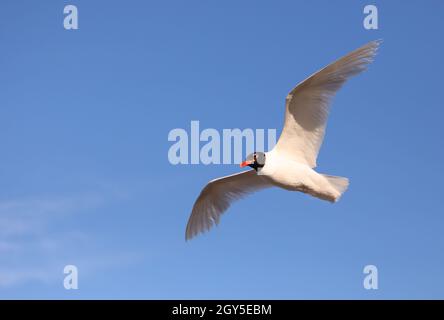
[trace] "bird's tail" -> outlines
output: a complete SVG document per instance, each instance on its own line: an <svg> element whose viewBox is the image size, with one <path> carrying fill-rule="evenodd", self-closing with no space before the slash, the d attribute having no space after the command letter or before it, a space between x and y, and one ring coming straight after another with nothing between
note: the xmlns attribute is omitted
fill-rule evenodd
<svg viewBox="0 0 444 320"><path fill-rule="evenodd" d="M342 195L347 189L349 185L349 181L348 178L323 174L323 175L328 181L331 186L334 190L333 202L335 202L339 200L339 199Z"/></svg>

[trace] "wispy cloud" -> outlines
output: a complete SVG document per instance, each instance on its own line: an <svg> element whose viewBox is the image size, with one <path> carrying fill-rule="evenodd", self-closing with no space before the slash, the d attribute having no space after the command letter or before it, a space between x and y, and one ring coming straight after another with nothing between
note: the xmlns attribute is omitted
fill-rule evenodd
<svg viewBox="0 0 444 320"><path fill-rule="evenodd" d="M0 268L0 287L10 287L16 285L25 283L31 281L36 281L45 283L49 282L54 273L48 272L48 269L35 269L37 268L32 269L28 268Z"/></svg>
<svg viewBox="0 0 444 320"><path fill-rule="evenodd" d="M108 252L94 248L95 237L73 227L66 226L65 220L72 220L77 215L87 212L96 211L95 209L106 206L116 196L112 194L91 192L85 193L19 198L0 202L0 287L6 288L30 282L38 282L45 283L60 280L64 264L73 263L87 265L88 272L92 272L96 269L114 264L125 263L136 258L130 253ZM72 261L73 251L66 252L66 248L83 248L75 252L76 261ZM59 225L63 227L59 232Z"/></svg>

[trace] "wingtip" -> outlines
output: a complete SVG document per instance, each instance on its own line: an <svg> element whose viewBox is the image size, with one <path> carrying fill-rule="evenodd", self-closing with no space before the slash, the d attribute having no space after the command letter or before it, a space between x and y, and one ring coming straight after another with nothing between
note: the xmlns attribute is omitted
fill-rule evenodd
<svg viewBox="0 0 444 320"><path fill-rule="evenodd" d="M367 45L373 47L373 50L375 54L376 54L378 50L383 42L383 39L377 39L375 40L374 40L368 43Z"/></svg>
<svg viewBox="0 0 444 320"><path fill-rule="evenodd" d="M377 39L367 43L361 47L356 50L356 51L360 51L364 54L363 58L369 63L373 62L378 53L380 46L383 41L383 39Z"/></svg>
<svg viewBox="0 0 444 320"><path fill-rule="evenodd" d="M187 242L191 240L199 234L201 232L197 232L197 231L192 229L187 226L185 233L185 242Z"/></svg>
<svg viewBox="0 0 444 320"><path fill-rule="evenodd" d="M188 229L187 227L185 234L185 242L187 242L192 239L193 236Z"/></svg>

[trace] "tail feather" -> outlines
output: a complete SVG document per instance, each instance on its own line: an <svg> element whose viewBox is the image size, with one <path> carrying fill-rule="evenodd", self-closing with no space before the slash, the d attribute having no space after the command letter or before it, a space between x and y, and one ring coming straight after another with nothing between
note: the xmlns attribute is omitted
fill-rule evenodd
<svg viewBox="0 0 444 320"><path fill-rule="evenodd" d="M342 195L347 189L349 185L349 181L348 178L336 176L326 175L322 175L327 179L330 184L335 191L335 193L333 201L335 202L339 200L339 199Z"/></svg>

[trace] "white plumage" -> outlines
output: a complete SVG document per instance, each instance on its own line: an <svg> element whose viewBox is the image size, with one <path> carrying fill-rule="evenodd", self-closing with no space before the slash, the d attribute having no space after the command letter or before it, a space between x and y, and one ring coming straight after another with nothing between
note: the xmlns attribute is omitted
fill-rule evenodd
<svg viewBox="0 0 444 320"><path fill-rule="evenodd" d="M280 137L275 147L267 153L256 153L248 156L241 166L249 166L255 169L220 178L210 181L200 194L193 207L186 229L186 240L202 232L209 230L214 224L218 224L222 213L226 211L232 202L250 193L265 188L275 186L292 191L300 191L324 200L336 202L348 187L348 178L320 174L313 170L316 166L316 159L324 137L331 99L348 78L364 71L375 55L381 41L373 41L341 58L315 73L300 83L287 95L284 126Z"/></svg>

